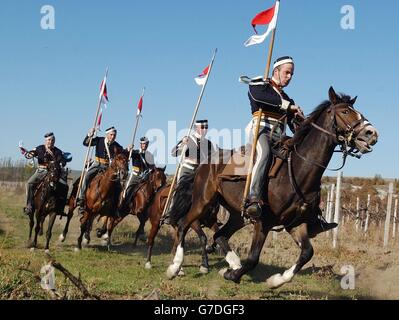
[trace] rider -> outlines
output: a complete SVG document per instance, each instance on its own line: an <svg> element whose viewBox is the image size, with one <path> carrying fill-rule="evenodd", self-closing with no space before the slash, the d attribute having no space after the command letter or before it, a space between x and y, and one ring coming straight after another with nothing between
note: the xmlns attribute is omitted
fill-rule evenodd
<svg viewBox="0 0 399 320"><path fill-rule="evenodd" d="M140 181L141 176L146 170L151 169L155 167L153 154L147 150L149 145L149 141L147 137L142 137L140 140L140 150L132 150L132 170L128 181L125 188L124 197L122 200L119 211L122 213L128 210L128 205L133 196L133 192L135 188Z"/></svg>
<svg viewBox="0 0 399 320"><path fill-rule="evenodd" d="M174 158L182 154L184 146L186 146L186 151L183 156L182 163L177 178L176 190L184 177L194 176L200 163L207 161L210 163L211 159L211 154L215 152L215 148L210 140L205 138L208 128L208 120L198 120L195 124L195 130L189 137L185 137L173 148L171 153ZM176 203L177 193L175 192L170 204L169 209L166 213L164 222L167 224L173 224L177 223L177 214L180 212L174 208L174 204Z"/></svg>
<svg viewBox="0 0 399 320"><path fill-rule="evenodd" d="M26 207L24 208L24 212L28 215L33 213L34 209L34 189L42 180L46 176L47 172L47 168L48 164L52 161L60 162L64 166L66 165L66 161L63 156L63 152L55 146L55 135L51 132L44 135L45 141L43 145L40 145L34 149L24 154L27 159L31 159L36 156L38 160L38 168L34 174L30 178L27 183L26 193L27 197Z"/></svg>
<svg viewBox="0 0 399 320"><path fill-rule="evenodd" d="M273 69L272 78L265 80L261 77L249 80L249 97L253 118L252 122L254 127L259 113L259 109L262 109L261 119L258 139L256 147L257 155L253 170L249 196L246 202L246 209L249 216L256 218L260 216L263 199L263 187L268 185L268 172L270 168L272 157L270 147L271 142L279 139L285 132L285 123L283 120L285 117L289 127L294 132L293 119L298 118L305 119L302 110L282 89L288 86L294 74L294 62L292 57L284 56L277 59L273 65ZM321 219L320 223L323 231L334 228L337 224L329 224ZM272 141L269 139L272 133Z"/></svg>
<svg viewBox="0 0 399 320"><path fill-rule="evenodd" d="M107 169L117 153L123 152L123 147L115 141L117 133L116 127L110 127L105 131L106 135L105 137L97 137L91 138L95 135L95 129L93 128L89 130L88 134L85 138L83 142L84 146L88 147L90 138L92 139L91 146L96 146L95 155L95 160L88 170L83 181L77 201L77 205L79 206L79 212L81 213L85 211L86 197L86 191L89 181L101 170Z"/></svg>

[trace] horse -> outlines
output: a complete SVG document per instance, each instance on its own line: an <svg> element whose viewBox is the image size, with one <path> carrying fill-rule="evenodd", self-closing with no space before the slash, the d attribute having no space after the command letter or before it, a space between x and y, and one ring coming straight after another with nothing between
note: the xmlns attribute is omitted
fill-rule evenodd
<svg viewBox="0 0 399 320"><path fill-rule="evenodd" d="M152 201L154 196L166 183L165 167L161 168L154 167L143 173L141 180L132 192L134 195L128 205L128 209L124 211L122 216L118 217L107 217L104 219L102 228L97 230L97 237L107 240L111 245L111 235L115 227L129 214L136 215L140 223L137 231L136 232L135 238L133 246L136 247L139 236L144 234L144 228L145 224L148 219L147 208ZM121 204L123 200L123 193L120 196L119 204Z"/></svg>
<svg viewBox="0 0 399 320"><path fill-rule="evenodd" d="M36 190L34 198L34 206L35 210L29 216L30 220L29 225L30 227L28 243L29 241L28 247L32 249L36 249L38 235L42 233L43 224L47 216L49 216L49 221L46 236L45 252L49 253L49 245L52 234L52 230L57 214L62 213L64 209L66 196L68 192L68 186L60 181L62 172L61 163L58 161L51 161L47 167L47 173L43 179L39 184ZM35 223L33 218L36 217L35 235L33 241L31 240L32 236L32 231Z"/></svg>
<svg viewBox="0 0 399 320"><path fill-rule="evenodd" d="M128 157L125 151L120 153L116 154L109 167L104 171L96 175L90 182L86 191L86 207L82 217L80 219L81 227L80 225L81 232L79 238L78 236L76 251L80 250L82 247L83 234L88 244L90 240L90 231L94 218L98 215L102 216L109 215L115 215L117 204L118 191L121 189L121 184L126 179L128 172Z"/></svg>
<svg viewBox="0 0 399 320"><path fill-rule="evenodd" d="M345 95L338 95L331 86L329 92L329 100L323 102L304 120L290 141L291 147L287 161L283 163L275 178L269 181L269 185L263 188L267 201L262 207L260 217L253 221L254 231L248 258L242 266L240 259L229 246L228 239L244 225L241 206L245 187L245 176L241 179L223 179L222 172L227 164L200 164L194 181L192 205L188 213L179 220L178 230L179 242L173 262L168 268L166 274L169 279L176 277L182 265L184 257L184 241L191 224L202 217L209 207L219 202L230 212L230 219L214 237L215 241L223 248L230 269L222 270L224 279L239 283L243 275L255 268L259 261L260 254L269 231L276 226L283 225L300 249L299 258L293 266L282 274L275 274L268 278L267 285L271 288L276 288L290 281L313 256L313 249L308 232L308 224L316 219L319 209L321 178L330 161L336 146L340 146L344 155L356 155L371 152L378 139L378 132L359 111L355 110L353 106L357 97L353 99Z"/></svg>
<svg viewBox="0 0 399 320"><path fill-rule="evenodd" d="M147 247L147 259L145 265L146 270L152 268L151 260L153 247L155 238L161 226L162 215L171 186L168 184L160 189L155 196L153 201L147 210L151 225L151 229L148 238ZM196 233L201 243L202 253L202 260L200 268L200 273L205 274L209 272L208 254L214 251L216 246L215 243L211 246L207 247L207 237L202 228L202 226L206 226L215 233L220 229L217 220L217 214L219 210L219 206L212 208L212 213L201 218L201 220L196 220L192 223L191 227ZM185 214L190 209L194 176L183 176L178 186L175 191L175 203L174 207L179 211L179 214ZM175 253L178 243L176 228L174 225L175 236L172 252Z"/></svg>

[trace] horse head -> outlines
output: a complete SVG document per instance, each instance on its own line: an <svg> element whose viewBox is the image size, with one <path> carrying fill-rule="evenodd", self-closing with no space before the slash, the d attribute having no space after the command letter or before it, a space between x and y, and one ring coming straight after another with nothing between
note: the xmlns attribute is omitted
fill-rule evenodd
<svg viewBox="0 0 399 320"><path fill-rule="evenodd" d="M162 168L155 167L151 170L150 175L150 182L154 192L156 192L166 184L166 177L165 172L166 166Z"/></svg>
<svg viewBox="0 0 399 320"><path fill-rule="evenodd" d="M121 182L125 180L128 174L128 154L125 152L121 152L116 155L111 165L112 169L113 169L114 173Z"/></svg>
<svg viewBox="0 0 399 320"><path fill-rule="evenodd" d="M61 165L59 161L52 161L48 164L47 169L47 174L45 180L47 184L48 185L52 188L55 189L56 186L58 181L59 181L61 174Z"/></svg>
<svg viewBox="0 0 399 320"><path fill-rule="evenodd" d="M337 144L344 144L348 146L352 152L356 153L359 152L363 154L372 151L372 146L376 144L378 140L378 131L360 112L354 109L354 105L356 101L357 97L351 99L348 97L337 95L332 87L329 88L329 98L331 105L327 112L331 114L334 122L333 126L337 139Z"/></svg>

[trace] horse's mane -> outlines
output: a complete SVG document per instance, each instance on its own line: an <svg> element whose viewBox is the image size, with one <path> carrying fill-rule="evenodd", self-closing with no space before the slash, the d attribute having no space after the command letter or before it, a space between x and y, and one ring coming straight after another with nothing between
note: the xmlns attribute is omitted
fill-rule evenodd
<svg viewBox="0 0 399 320"><path fill-rule="evenodd" d="M325 100L315 108L313 112L309 114L309 116L301 123L299 127L296 131L293 137L292 142L294 144L298 144L303 141L303 140L309 132L312 127L311 124L312 123L316 122L319 117L331 106L331 102L329 100ZM350 104L351 98L350 96L343 94L339 94L338 97L341 103L346 103Z"/></svg>

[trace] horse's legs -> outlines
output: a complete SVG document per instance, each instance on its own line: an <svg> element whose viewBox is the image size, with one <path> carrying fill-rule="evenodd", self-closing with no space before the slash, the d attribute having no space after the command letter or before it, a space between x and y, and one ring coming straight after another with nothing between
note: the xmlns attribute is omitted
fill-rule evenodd
<svg viewBox="0 0 399 320"><path fill-rule="evenodd" d="M176 251L173 261L173 264L169 265L169 266L166 273L168 278L172 279L178 275L183 263L184 255L184 249L185 237L190 227L190 223L187 223L186 220L187 216L183 218L182 218L178 228L177 227L176 238L178 239ZM175 243L176 245L176 240Z"/></svg>
<svg viewBox="0 0 399 320"><path fill-rule="evenodd" d="M242 267L238 269L234 270L229 270L224 273L224 279L229 280L239 283L242 276L251 270L255 268L259 261L260 254L262 249L268 233L271 227L266 227L262 221L257 221L254 226L254 233L250 252L248 258Z"/></svg>
<svg viewBox="0 0 399 320"><path fill-rule="evenodd" d="M200 224L198 220L195 220L191 225L191 227L197 234L200 240L202 249L202 262L200 268L200 272L204 274L208 273L209 271L209 265L207 251L206 247L207 245L207 239L206 235L202 229Z"/></svg>
<svg viewBox="0 0 399 320"><path fill-rule="evenodd" d="M237 214L231 214L226 224L217 232L215 234L213 238L214 242L213 246L219 245L225 256L225 258L229 265L230 269L235 270L239 269L242 267L240 258L231 248L228 241L234 233L241 229L244 225L244 220L238 212Z"/></svg>
<svg viewBox="0 0 399 320"><path fill-rule="evenodd" d="M104 235L105 241L108 236L107 232L108 216L104 216L100 218L100 219L102 223L102 227L96 229L96 234L98 238L102 238Z"/></svg>
<svg viewBox="0 0 399 320"><path fill-rule="evenodd" d="M36 219L35 233L33 242L31 244L31 248L36 248L37 246L37 239L40 231L41 225L41 221L42 219L40 213L37 211L35 215Z"/></svg>
<svg viewBox="0 0 399 320"><path fill-rule="evenodd" d="M68 213L67 220L62 234L59 236L59 240L62 242L64 242L69 229L69 225L71 220L73 216L73 213L76 207L74 203L76 199L72 198L69 200Z"/></svg>
<svg viewBox="0 0 399 320"><path fill-rule="evenodd" d="M151 261L152 251L155 239L156 236L160 228L160 221L162 213L162 211L156 211L149 209L149 217L151 225L151 228L148 236L147 245L148 246L147 253L147 260L145 266L146 269L150 269L152 268Z"/></svg>
<svg viewBox="0 0 399 320"><path fill-rule="evenodd" d="M46 235L46 241L45 252L49 252L49 245L52 234L52 229L57 215L55 211L52 211L49 216L48 229Z"/></svg>
<svg viewBox="0 0 399 320"><path fill-rule="evenodd" d="M271 288L277 288L288 282L290 282L296 273L298 273L305 264L312 258L313 254L313 248L309 239L307 229L307 224L304 223L294 228L290 232L290 234L301 250L300 256L295 264L291 268L287 270L282 274L276 274L270 277L267 281L267 285Z"/></svg>
<svg viewBox="0 0 399 320"><path fill-rule="evenodd" d="M80 250L82 249L82 242L83 236L86 231L89 221L89 214L86 210L80 220L81 225L80 228L81 232L79 237L78 238L77 245L77 249Z"/></svg>
<svg viewBox="0 0 399 320"><path fill-rule="evenodd" d="M140 224L136 232L133 246L135 247L137 246L137 242L140 236L144 236L145 238L145 231L144 233L145 224L148 219L148 216L146 212L140 212L142 213L138 213L137 217L138 217Z"/></svg>
<svg viewBox="0 0 399 320"><path fill-rule="evenodd" d="M112 233L115 227L122 221L124 217L120 217L116 218L112 217L107 217L106 223L107 221L106 228L106 232L102 238L107 241L107 245L109 252L111 249L111 244L112 246L111 237Z"/></svg>
<svg viewBox="0 0 399 320"><path fill-rule="evenodd" d="M29 216L29 229L30 227L29 233L29 237L28 242L30 247L31 241L32 233L34 225L34 213L31 213Z"/></svg>

